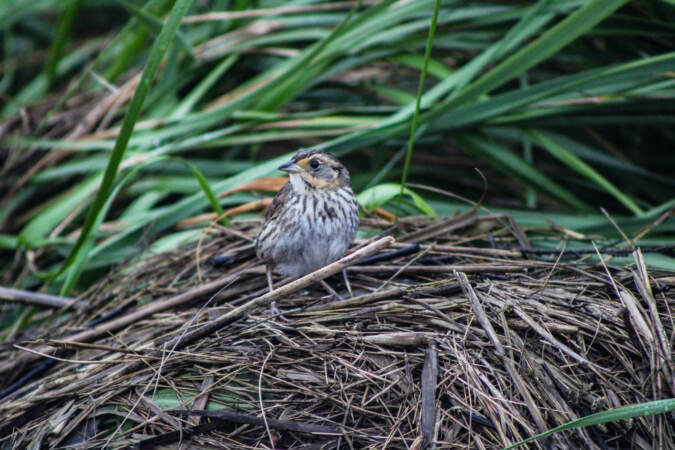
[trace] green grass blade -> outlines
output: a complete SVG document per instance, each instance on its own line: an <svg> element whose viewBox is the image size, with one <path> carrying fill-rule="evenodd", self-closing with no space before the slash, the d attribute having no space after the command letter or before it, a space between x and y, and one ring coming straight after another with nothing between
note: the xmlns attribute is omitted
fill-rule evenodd
<svg viewBox="0 0 675 450"><path fill-rule="evenodd" d="M532 43L504 61L487 74L475 82L470 84L457 95L453 97L436 110L436 114L455 109L477 99L481 96L506 83L532 67L548 58L594 26L628 1L629 0L590 0L581 8L545 33Z"/></svg>
<svg viewBox="0 0 675 450"><path fill-rule="evenodd" d="M129 238L135 233L147 227L151 224L155 224L147 236L153 236L174 226L178 221L191 216L202 210L208 205L208 201L203 194L199 192L184 198L170 205L147 214L143 219L127 226L120 233L100 244L92 250L90 257L93 258L106 253L112 248ZM256 179L271 175L279 165L287 161L292 153L288 153L267 161L226 179L211 187L216 196L227 190Z"/></svg>
<svg viewBox="0 0 675 450"><path fill-rule="evenodd" d="M66 269L74 262L83 246L91 234L96 232L95 227L98 216L102 211L109 195L110 195L120 162L124 156L127 145L136 122L140 114L144 101L150 90L151 84L157 73L163 56L166 52L183 18L191 4L193 0L177 0L176 3L151 50L147 63L138 86L127 111L119 134L112 152L97 194L90 208L81 233L74 247L63 265L62 270ZM62 290L62 295L66 294L68 290Z"/></svg>
<svg viewBox="0 0 675 450"><path fill-rule="evenodd" d="M568 150L567 150L545 134L536 130L525 130L527 136L546 150L553 156L579 174L585 177L609 193L613 196L635 215L641 215L645 213L632 199L622 192L613 184L594 169Z"/></svg>
<svg viewBox="0 0 675 450"><path fill-rule="evenodd" d="M43 241L49 232L70 214L74 211L94 193L101 180L100 176L96 175L88 178L83 181L78 185L70 189L55 199L53 199L24 226L19 234L19 238L22 244L29 248L33 248L39 242Z"/></svg>
<svg viewBox="0 0 675 450"><path fill-rule="evenodd" d="M549 195L565 204L582 211L589 212L593 210L590 206L531 165L507 148L502 146L485 136L465 133L453 137L463 150L489 163L497 169L511 176L515 177Z"/></svg>
<svg viewBox="0 0 675 450"><path fill-rule="evenodd" d="M512 449L542 437L547 436L553 433L566 430L612 422L651 415L660 414L664 414L675 410L675 398L660 400L613 409L593 414L580 418L518 442L505 448L504 450Z"/></svg>
<svg viewBox="0 0 675 450"><path fill-rule="evenodd" d="M233 54L226 58L211 71L208 76L203 79L185 98L175 109L171 116L173 118L180 118L192 111L194 107L215 84L235 63L239 59L239 55Z"/></svg>
<svg viewBox="0 0 675 450"><path fill-rule="evenodd" d="M223 226L229 226L229 221L224 214L224 211L203 174L195 165L184 159L175 157L170 159L183 163L188 166L199 183L199 184L212 207L221 219Z"/></svg>
<svg viewBox="0 0 675 450"><path fill-rule="evenodd" d="M433 13L426 44L424 58L424 62L419 81L415 106L415 110L413 116L407 150L401 181L401 188L400 195L404 195L405 184L407 180L410 165L419 121L421 99L424 91L424 86L428 68L432 46L436 29L436 25L440 6L440 0L435 0Z"/></svg>
<svg viewBox="0 0 675 450"><path fill-rule="evenodd" d="M19 241L18 236L16 236L5 234L0 234L0 248L8 250L16 250L19 245Z"/></svg>
<svg viewBox="0 0 675 450"><path fill-rule="evenodd" d="M157 35L162 30L163 22L155 17L147 11L140 8L127 0L119 0L138 20L149 28L153 34ZM176 31L175 37L179 45L186 53L191 60L194 60L195 56L191 46L185 37L180 31Z"/></svg>
<svg viewBox="0 0 675 450"><path fill-rule="evenodd" d="M223 217L223 222L226 227L229 223L224 215L224 212L203 174L195 165L181 158L174 158L161 157L151 160L137 166L123 177L110 193L100 213L96 216L96 220L93 229L99 228L114 200L123 188L140 172L145 168L157 163L165 161L175 161L185 165L189 168L197 180L206 197L216 212ZM86 241L77 253L73 262L66 272L66 277L61 289L61 293L67 293L74 287L86 265L95 240L95 236L92 232L88 237Z"/></svg>
<svg viewBox="0 0 675 450"><path fill-rule="evenodd" d="M49 53L46 65L47 87L48 91L53 84L56 73L56 69L60 60L75 18L84 1L85 0L70 0L65 6L64 11L58 26L56 34Z"/></svg>
<svg viewBox="0 0 675 450"><path fill-rule="evenodd" d="M306 81L312 78L311 71L317 71L319 67L316 60L323 50L343 32L360 6L362 2L359 0L339 24L330 33L327 37L316 44L301 56L296 62L283 76L278 78L278 83L274 84L263 98L257 104L256 109L263 110L275 110L295 95L302 86L307 86ZM314 60L313 64L310 63Z"/></svg>
<svg viewBox="0 0 675 450"><path fill-rule="evenodd" d="M434 209L419 195L407 187L403 187L396 183L384 183L372 187L360 193L357 197L358 201L368 212L387 203L393 199L406 195L412 198L414 206L421 212L428 215L436 215Z"/></svg>

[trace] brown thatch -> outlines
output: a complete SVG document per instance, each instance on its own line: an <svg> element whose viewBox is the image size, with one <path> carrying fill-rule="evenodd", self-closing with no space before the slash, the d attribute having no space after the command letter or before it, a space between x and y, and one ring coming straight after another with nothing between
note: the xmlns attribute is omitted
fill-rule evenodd
<svg viewBox="0 0 675 450"><path fill-rule="evenodd" d="M432 443L438 448L497 448L593 412L675 396L672 361L674 278L647 271L637 250L634 265L623 267L594 263L586 253L553 252L547 255L528 251L530 231L516 228L506 217L469 215L442 220L418 218L404 220L391 232L397 242L373 238L364 253L385 252L384 257L347 269L355 297L334 301L311 279L282 286L268 295L261 264L254 258L251 243L258 223L238 222L232 229L210 228L201 243L119 270L78 299L86 302L57 323L23 330L0 347L0 384L11 387L0 404L0 447L90 448L127 446L181 448L422 448ZM564 432L532 445L544 448L673 448L675 425L665 414ZM365 219L363 228L378 232L392 225L384 220ZM327 281L344 294L342 277L334 275ZM561 238L548 229L546 239ZM339 262L327 272L340 272Z"/></svg>

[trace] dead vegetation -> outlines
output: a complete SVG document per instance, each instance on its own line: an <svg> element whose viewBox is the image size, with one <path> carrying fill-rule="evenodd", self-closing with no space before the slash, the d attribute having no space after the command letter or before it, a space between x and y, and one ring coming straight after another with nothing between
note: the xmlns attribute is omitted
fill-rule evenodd
<svg viewBox="0 0 675 450"><path fill-rule="evenodd" d="M442 220L415 218L402 220L397 227L382 219L364 219L362 229L376 234L347 258L299 281L282 284L268 294L263 269L254 257L251 244L258 222L235 222L232 229L210 227L201 242L118 270L78 298L85 303L55 322L23 330L0 347L0 370L4 397L0 405L0 446L8 448L84 448L117 447L270 448L498 448L579 417L607 409L675 396L672 361L674 276L648 272L637 249L633 265L613 267L609 249L601 249L607 264L599 264L590 252L529 252L533 239L563 239L556 230L519 230L506 216L469 214ZM565 432L537 442L531 448L673 448L675 432L671 415L657 415ZM328 282L346 296L339 270L365 255L370 258L347 269L355 296L332 300L313 279L333 272ZM385 229L396 241L380 236Z"/></svg>

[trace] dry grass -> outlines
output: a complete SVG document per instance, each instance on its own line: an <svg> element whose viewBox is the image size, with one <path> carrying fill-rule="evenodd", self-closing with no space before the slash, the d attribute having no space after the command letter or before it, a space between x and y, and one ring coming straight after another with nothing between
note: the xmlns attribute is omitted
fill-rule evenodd
<svg viewBox="0 0 675 450"><path fill-rule="evenodd" d="M42 367L0 403L0 447L69 448L188 446L196 448L423 448L430 440L439 448L498 448L570 420L605 409L675 396L672 361L674 278L647 271L637 250L634 265L624 267L596 264L585 255L561 253L525 258L531 240L543 235L516 228L506 217L468 215L440 221L422 218L405 219L391 233L398 239L386 251L403 251L393 258L348 268L355 297L334 301L317 285L287 284L268 296L264 275L250 244L259 223L236 221L233 229L210 228L201 244L168 254L161 254L133 267L122 268L78 298L88 305L44 326L28 328L0 347L0 378L5 388L34 368ZM673 448L675 432L667 414L591 427L560 434L532 446L544 448ZM362 228L380 231L392 224L383 219L365 219ZM18 349L14 344L61 358L57 361ZM332 276L328 283L345 293L342 277ZM562 238L551 229L544 238Z"/></svg>

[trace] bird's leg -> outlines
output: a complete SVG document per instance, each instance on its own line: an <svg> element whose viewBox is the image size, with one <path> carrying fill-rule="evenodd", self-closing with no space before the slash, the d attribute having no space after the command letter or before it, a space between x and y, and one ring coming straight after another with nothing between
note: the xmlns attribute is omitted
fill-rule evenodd
<svg viewBox="0 0 675 450"><path fill-rule="evenodd" d="M343 299L342 298L325 280L320 280L321 285L331 294L337 298L339 300Z"/></svg>
<svg viewBox="0 0 675 450"><path fill-rule="evenodd" d="M268 265L266 265L266 275L269 288L270 292L275 289L273 287L272 275L272 271L270 266Z"/></svg>
<svg viewBox="0 0 675 450"><path fill-rule="evenodd" d="M353 297L353 294L351 286L347 275L346 268L342 270L343 278L350 297Z"/></svg>

